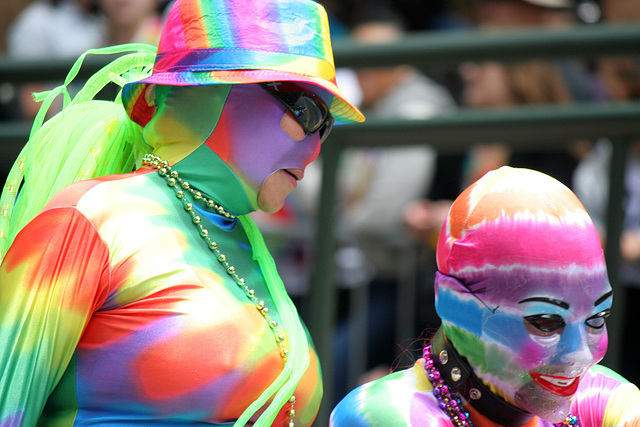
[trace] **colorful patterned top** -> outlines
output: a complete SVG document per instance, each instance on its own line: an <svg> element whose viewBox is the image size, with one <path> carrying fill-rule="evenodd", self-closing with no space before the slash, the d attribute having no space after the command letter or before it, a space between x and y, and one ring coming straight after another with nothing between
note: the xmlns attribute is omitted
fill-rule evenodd
<svg viewBox="0 0 640 427"><path fill-rule="evenodd" d="M451 427L455 426L444 411L439 408L437 399L432 392L433 388L424 370L424 359L419 359L412 368L402 370L361 386L350 393L337 405L331 415L330 427L357 427L374 426ZM640 392L636 386L626 381L610 370L600 365L596 365L582 377L571 406L571 413L578 417L580 427L636 427L640 425ZM464 408L469 411L471 421L477 426L499 426L467 406ZM522 427L553 427L552 423L534 417Z"/></svg>
<svg viewBox="0 0 640 427"><path fill-rule="evenodd" d="M109 176L75 183L58 194L36 218L19 233L0 268L0 365L3 369L0 385L0 426L80 426L231 425L282 371L284 364L269 324L210 252L181 203L163 178L147 168L129 174ZM224 254L280 323L280 318L265 284L266 270L273 269L272 260L257 260L243 223L200 209L202 220ZM208 148L203 146L174 166L184 179L235 214L246 214L251 210L241 184L228 167ZM314 420L322 395L321 374L315 351L309 347L310 363L295 392L295 426L309 426ZM289 425L289 407L285 404L273 425Z"/></svg>

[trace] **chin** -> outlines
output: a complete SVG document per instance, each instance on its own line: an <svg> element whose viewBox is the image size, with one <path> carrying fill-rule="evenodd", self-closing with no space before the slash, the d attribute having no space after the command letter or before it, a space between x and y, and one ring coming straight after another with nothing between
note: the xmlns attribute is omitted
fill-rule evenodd
<svg viewBox="0 0 640 427"><path fill-rule="evenodd" d="M281 210L283 206L282 204L281 206L275 207L259 207L261 208L259 209L268 214L273 214Z"/></svg>
<svg viewBox="0 0 640 427"><path fill-rule="evenodd" d="M569 413L573 395L569 396L560 396L552 393L533 381L532 380L516 391L515 400L521 408L535 415L548 422L557 423L564 421Z"/></svg>
<svg viewBox="0 0 640 427"><path fill-rule="evenodd" d="M268 177L261 186L257 195L257 204L259 209L269 214L277 212L282 209L288 196L295 188L296 182L284 170L280 170Z"/></svg>
<svg viewBox="0 0 640 427"><path fill-rule="evenodd" d="M285 199L279 200L274 200L273 198L268 200L262 200L258 197L258 207L264 212L270 214L276 213L283 208L285 203Z"/></svg>

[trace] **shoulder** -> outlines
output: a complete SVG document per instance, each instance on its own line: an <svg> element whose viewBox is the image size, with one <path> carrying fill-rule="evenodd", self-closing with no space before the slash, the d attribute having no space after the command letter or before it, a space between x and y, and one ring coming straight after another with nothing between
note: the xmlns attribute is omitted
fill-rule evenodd
<svg viewBox="0 0 640 427"><path fill-rule="evenodd" d="M449 426L450 422L439 408L437 401L432 394L432 388L427 378L420 360L411 368L395 372L380 379L363 385L350 392L336 407L331 414L330 426L335 427L350 426L399 426L426 427Z"/></svg>
<svg viewBox="0 0 640 427"><path fill-rule="evenodd" d="M572 410L578 415L583 425L603 427L624 426L635 426L640 425L640 391L637 386L631 383L612 370L600 365L595 365L581 379L580 385L575 397Z"/></svg>
<svg viewBox="0 0 640 427"><path fill-rule="evenodd" d="M115 175L103 176L92 179L76 182L60 190L46 205L45 209L64 207L76 207L86 199L96 197L100 198L101 204L111 203L118 193L131 193L131 191L123 191L127 188L132 188L143 185L145 180L143 177L148 174L148 171L142 171Z"/></svg>

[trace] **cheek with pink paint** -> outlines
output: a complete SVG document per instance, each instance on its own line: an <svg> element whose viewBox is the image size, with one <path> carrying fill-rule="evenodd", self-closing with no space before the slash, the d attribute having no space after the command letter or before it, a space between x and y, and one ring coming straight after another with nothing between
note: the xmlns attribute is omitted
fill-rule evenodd
<svg viewBox="0 0 640 427"><path fill-rule="evenodd" d="M486 364L488 372L503 379L502 386L506 388L507 384L511 387L521 386L523 381L528 381L528 372L533 369L537 369L548 364L558 350L559 335L555 335L542 337L533 335L528 332L521 314L516 312L508 314L499 310L494 314L485 316L482 322L482 339L486 347L485 353L492 355L486 358Z"/></svg>
<svg viewBox="0 0 640 427"><path fill-rule="evenodd" d="M556 350L556 346L541 346L540 343L531 342L526 344L518 354L517 356L519 359L521 364L528 370L536 368L546 364L552 357Z"/></svg>
<svg viewBox="0 0 640 427"><path fill-rule="evenodd" d="M289 112L283 104L258 85L249 84L233 86L221 115L218 126L206 143L209 147L221 157L237 175L257 193L268 176L281 169L303 169L318 156L320 149L320 139L318 134L307 135L301 140L295 140L282 129L281 124L282 117Z"/></svg>

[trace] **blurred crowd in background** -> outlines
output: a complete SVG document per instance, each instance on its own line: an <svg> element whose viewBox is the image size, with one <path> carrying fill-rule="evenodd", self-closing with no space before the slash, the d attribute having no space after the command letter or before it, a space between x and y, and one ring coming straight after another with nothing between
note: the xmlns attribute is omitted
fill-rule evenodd
<svg viewBox="0 0 640 427"><path fill-rule="evenodd" d="M398 146L347 150L340 160L338 218L339 245L336 251L336 275L340 290L340 321L336 336L336 387L334 399L336 403L355 384L386 374L395 365L410 365L400 359L411 356L411 342L439 326L433 307L434 244L449 205L461 190L490 170L505 165L536 169L553 176L577 192L606 239L605 220L610 143L604 134L601 139L567 141L562 148L551 151L513 151L503 142L475 144L466 152L446 156L425 145ZM339 87L368 117L423 119L454 112L459 108L508 108L513 106L637 100L640 95L640 62L637 58L617 57L588 61L573 59L547 61L464 63L454 68L429 67L422 69L407 65L369 69L337 69ZM640 21L640 0L321 0L329 14L334 45L347 38L362 43L388 43L400 40L406 32L551 28L608 23L624 24ZM0 4L0 53L19 59L75 58L88 49L130 42L157 43L169 0L14 0ZM304 179L283 210L271 216L256 214L255 219L265 232L286 286L300 304L303 319L309 279L313 257L313 226L321 175L321 160L311 165ZM620 244L624 265L622 280L628 291L628 307L640 305L640 143L634 143L627 158L625 230ZM26 83L19 86L0 82L0 120L33 120L38 108L30 93L52 88L56 83ZM411 335L398 337L398 289L407 278L415 280L417 290ZM625 329L624 366L620 373L636 384L640 383L639 343L631 327ZM354 380L350 375L354 370L343 355L357 334L365 334L367 358L361 361L363 374ZM353 328L353 307L366 298L368 308L367 323L360 331ZM3 160L3 169L13 161Z"/></svg>

